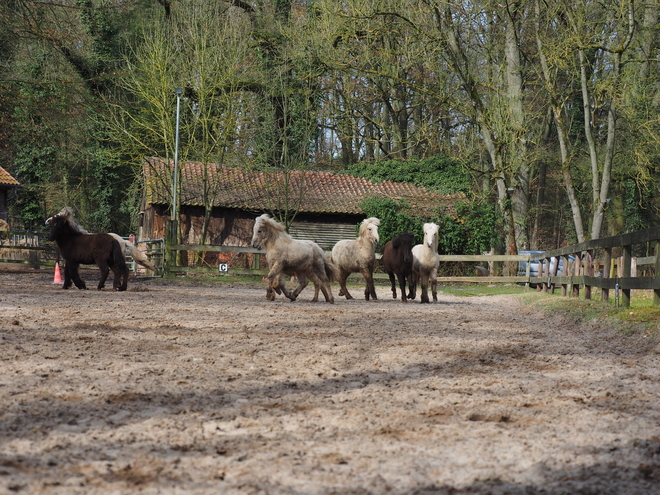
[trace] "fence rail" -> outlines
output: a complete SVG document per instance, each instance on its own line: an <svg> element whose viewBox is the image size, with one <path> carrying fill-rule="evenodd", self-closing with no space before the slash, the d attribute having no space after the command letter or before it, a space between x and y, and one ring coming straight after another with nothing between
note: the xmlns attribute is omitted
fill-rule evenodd
<svg viewBox="0 0 660 495"><path fill-rule="evenodd" d="M584 242L576 245L529 255L440 255L440 261L444 263L459 263L472 262L484 264L526 262L526 272L524 276L478 276L472 277L438 276L438 282L453 283L516 283L536 286L537 290L553 292L561 287L562 295L578 297L583 286L585 298L591 299L593 288L601 288L602 301L608 301L612 290L623 306L630 306L631 290L653 290L653 304L660 307L660 226L642 231ZM232 274L261 275L268 273L261 266L261 255L266 252L248 247L228 246L192 245L168 243L163 239L142 241L152 251L158 266L164 270L157 275L172 273L218 273L218 267L176 266L176 253L183 251L196 252L241 253L253 255L249 267L230 267ZM35 268L53 266L55 262L55 245L45 241L45 234L34 232L0 232L0 263L22 263ZM634 246L641 246L654 255L634 258L632 254ZM533 262L539 262L538 277L531 276L530 267ZM653 275L637 276L636 272L641 267L647 267ZM376 278L386 278L385 274L379 273ZM558 267L562 265L562 272L558 273Z"/></svg>

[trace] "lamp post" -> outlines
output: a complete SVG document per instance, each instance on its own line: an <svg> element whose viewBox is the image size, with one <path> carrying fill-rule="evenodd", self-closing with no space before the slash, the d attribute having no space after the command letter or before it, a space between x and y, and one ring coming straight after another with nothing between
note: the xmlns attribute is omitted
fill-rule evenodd
<svg viewBox="0 0 660 495"><path fill-rule="evenodd" d="M175 144L174 165L173 188L172 220L178 221L178 200L177 196L178 192L178 177L179 173L178 160L179 136L180 101L182 92L182 88L176 88L175 92L177 97L176 119L175 134Z"/></svg>

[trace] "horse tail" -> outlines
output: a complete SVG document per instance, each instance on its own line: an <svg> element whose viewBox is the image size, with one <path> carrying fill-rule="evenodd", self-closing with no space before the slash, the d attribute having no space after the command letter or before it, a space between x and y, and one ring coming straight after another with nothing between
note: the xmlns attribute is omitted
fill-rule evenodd
<svg viewBox="0 0 660 495"><path fill-rule="evenodd" d="M117 240L113 238L112 247L112 254L116 265L122 276L122 279L121 290L125 290L127 286L129 271L128 267L125 260L125 256L122 248Z"/></svg>
<svg viewBox="0 0 660 495"><path fill-rule="evenodd" d="M141 251L131 242L127 242L125 244L130 252L130 254L137 263L152 271L156 271L156 267L151 263L149 261L146 255Z"/></svg>
<svg viewBox="0 0 660 495"><path fill-rule="evenodd" d="M325 273L331 283L339 280L339 269L332 260L324 257Z"/></svg>

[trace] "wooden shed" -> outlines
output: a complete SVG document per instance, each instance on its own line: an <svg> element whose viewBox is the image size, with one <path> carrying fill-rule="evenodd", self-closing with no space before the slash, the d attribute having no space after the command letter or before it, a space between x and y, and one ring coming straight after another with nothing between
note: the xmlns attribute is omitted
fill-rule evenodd
<svg viewBox="0 0 660 495"><path fill-rule="evenodd" d="M7 172L4 168L0 167L0 228L8 224L8 200L9 192L20 186L19 182Z"/></svg>
<svg viewBox="0 0 660 495"><path fill-rule="evenodd" d="M272 173L257 170L196 162L180 163L180 219L183 244L199 244L204 216L204 196L213 205L206 244L230 246L249 246L255 218L260 214L278 211L298 211L289 231L294 238L314 240L325 249L330 249L338 240L356 238L356 226L366 217L359 204L368 196L379 196L407 200L414 209L431 211L438 208L453 214L455 201L465 198L461 195L446 195L410 184L387 181L377 183L366 179L343 174L313 171L276 172ZM139 236L140 240L164 238L172 200L173 161L160 158L148 158L143 161L144 189Z"/></svg>

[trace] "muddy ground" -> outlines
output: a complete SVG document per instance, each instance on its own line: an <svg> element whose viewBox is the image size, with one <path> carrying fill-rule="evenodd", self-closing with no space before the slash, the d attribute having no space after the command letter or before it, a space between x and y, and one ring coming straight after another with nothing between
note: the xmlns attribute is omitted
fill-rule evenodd
<svg viewBox="0 0 660 495"><path fill-rule="evenodd" d="M641 332L628 333L596 323L578 324L560 315L542 318L538 308L517 296L458 297L440 293L438 304L400 303L385 285L377 287L379 301L364 302L361 287L354 288L352 302L338 297L335 305L309 302L314 291L307 287L298 302L266 301L263 282L237 285L130 279L128 292L62 290L49 274L1 273L0 281L0 493L51 494L459 494L660 494L660 356L657 341ZM95 273L82 275L92 287Z"/></svg>

